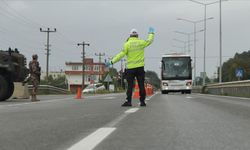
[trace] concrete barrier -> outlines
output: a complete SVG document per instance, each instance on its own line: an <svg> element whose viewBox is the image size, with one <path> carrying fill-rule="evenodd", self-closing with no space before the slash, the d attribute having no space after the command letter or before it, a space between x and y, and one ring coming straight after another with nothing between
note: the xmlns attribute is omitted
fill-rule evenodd
<svg viewBox="0 0 250 150"><path fill-rule="evenodd" d="M244 80L244 81L226 82L214 84L207 84L206 86L200 87L193 87L192 92L195 93L211 94L216 95L232 96L245 97L250 97L250 80Z"/></svg>
<svg viewBox="0 0 250 150"><path fill-rule="evenodd" d="M232 96L246 97L250 97L250 80L245 80L243 81L227 82L215 84L211 84L207 85L206 89L209 94L221 95Z"/></svg>
<svg viewBox="0 0 250 150"><path fill-rule="evenodd" d="M28 87L26 83L24 86L23 86L21 82L14 82L14 91L12 97L11 95L11 99L28 99L29 97Z"/></svg>
<svg viewBox="0 0 250 150"><path fill-rule="evenodd" d="M192 93L202 93L202 86L192 86Z"/></svg>

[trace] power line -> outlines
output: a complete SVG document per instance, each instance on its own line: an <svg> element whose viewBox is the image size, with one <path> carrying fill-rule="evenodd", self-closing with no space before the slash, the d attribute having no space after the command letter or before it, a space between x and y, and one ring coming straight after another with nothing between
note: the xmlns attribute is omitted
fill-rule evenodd
<svg viewBox="0 0 250 150"><path fill-rule="evenodd" d="M76 44L73 44L76 42L71 41L70 38L69 38L65 35L59 31L58 30L58 35L61 35L59 36L58 37L66 42L63 43L67 42L66 43L71 46Z"/></svg>
<svg viewBox="0 0 250 150"><path fill-rule="evenodd" d="M94 53L96 54L94 55L99 57L99 63L101 63L101 60L102 56L105 56L105 53Z"/></svg>
<svg viewBox="0 0 250 150"><path fill-rule="evenodd" d="M39 26L44 28L46 27L38 23L37 22L30 19L26 17L19 12L14 9L10 6L9 5L6 1L7 0L3 0L3 4L10 10L12 10L11 12L6 10L7 9L2 9L6 11L4 12L7 12L7 16L11 16L10 17L18 19L20 22L24 24L25 22L25 25L30 25L28 26L35 28L33 29L37 29ZM62 40L64 40L67 44L72 46L74 42L72 41L60 32L59 33L58 35L61 35L59 36L55 35Z"/></svg>
<svg viewBox="0 0 250 150"><path fill-rule="evenodd" d="M44 27L46 27L26 17L16 10L10 6L9 5L6 1L7 0L4 0L2 1L5 6L10 10L11 10L10 13L11 14L14 16L15 16L31 26L33 26L35 28L40 27L38 26Z"/></svg>
<svg viewBox="0 0 250 150"><path fill-rule="evenodd" d="M35 32L30 32L30 27L38 29L37 28L39 27L36 27L30 23L19 17L20 13L13 13L15 10L8 6L9 5L2 1L2 4L4 4L4 5L0 5L0 13L1 15L6 17L10 22L11 20L11 24L18 24L18 27L21 28L29 30L29 35ZM33 49L34 47L36 48L38 47L31 44L37 43L36 45L39 45L40 43L38 44L37 41L32 38L22 38L18 38L18 40L22 40L23 42L21 43L28 43L26 44L21 44ZM4 26L4 23L6 22L2 22L0 26L0 28L3 34L4 34L8 35L6 36L1 35L2 37L13 36L12 30L10 30ZM23 35L27 35L27 32L22 30L17 30L20 31L23 33L26 33ZM32 41L33 42L29 42L27 41L28 39ZM13 39L11 39L12 42L9 43L13 43L13 40ZM7 9L5 8L8 7ZM25 39L25 41L23 40ZM16 35L16 32L15 33Z"/></svg>

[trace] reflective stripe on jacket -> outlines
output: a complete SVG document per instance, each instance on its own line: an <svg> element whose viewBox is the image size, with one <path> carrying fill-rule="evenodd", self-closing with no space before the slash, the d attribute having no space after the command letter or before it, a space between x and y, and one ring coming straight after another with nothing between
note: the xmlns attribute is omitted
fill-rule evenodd
<svg viewBox="0 0 250 150"><path fill-rule="evenodd" d="M126 43L125 43L123 48L121 52L115 56L112 60L112 63L116 63L117 62L126 55L127 57L127 68L130 69L136 68L144 66L144 49L152 43L154 39L154 34L150 33L152 34L149 34L148 38L146 41L138 38L136 37L130 37Z"/></svg>

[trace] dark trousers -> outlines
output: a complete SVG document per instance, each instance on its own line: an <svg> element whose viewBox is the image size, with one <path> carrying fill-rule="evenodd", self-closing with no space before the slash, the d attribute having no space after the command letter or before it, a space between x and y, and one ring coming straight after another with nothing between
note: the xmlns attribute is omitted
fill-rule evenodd
<svg viewBox="0 0 250 150"><path fill-rule="evenodd" d="M146 94L144 85L145 75L144 67L138 67L140 68L127 69L127 74L126 78L128 83L127 96L127 101L130 102L131 102L132 98L133 88L134 86L135 76L137 80L138 81L140 97L140 101L143 102L145 101Z"/></svg>

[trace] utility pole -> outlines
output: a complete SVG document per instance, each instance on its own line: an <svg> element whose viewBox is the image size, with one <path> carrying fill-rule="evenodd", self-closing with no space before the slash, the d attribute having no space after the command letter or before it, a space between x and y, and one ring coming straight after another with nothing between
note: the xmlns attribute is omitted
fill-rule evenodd
<svg viewBox="0 0 250 150"><path fill-rule="evenodd" d="M197 34L196 27L197 23L200 23L206 21L203 19L204 20L199 20L195 21L181 18L177 18L177 20L186 21L184 22L192 23L194 26L194 68L193 66L194 70L194 86L196 86L196 79L195 81L196 77L196 40L197 42L196 37L196 32ZM205 20L210 20L214 18L212 17L208 18Z"/></svg>
<svg viewBox="0 0 250 150"><path fill-rule="evenodd" d="M188 49L186 53L186 42L184 42L185 44L184 48L185 46L185 52L186 54L190 53L190 35L195 34L193 33L188 33L177 31L174 32L177 33L181 34L186 35L188 39L187 40L188 45ZM176 41L177 41L177 40L176 39ZM179 39L179 41L180 41L180 40Z"/></svg>
<svg viewBox="0 0 250 150"><path fill-rule="evenodd" d="M50 56L49 50L50 52L49 46L50 48L49 39L49 34L52 32L56 32L56 28L53 29L55 30L50 30L50 28L47 28L47 30L42 30L44 29L40 28L40 32L46 32L47 34L47 43L46 47L47 45L46 52L47 50L46 55L47 55L46 60L46 79L48 79L49 65L49 54Z"/></svg>
<svg viewBox="0 0 250 150"><path fill-rule="evenodd" d="M84 64L85 56L85 45L90 46L90 44L86 43L83 41L82 43L78 43L77 46L82 46L82 89L84 89L84 80L85 78L84 77L85 63Z"/></svg>
<svg viewBox="0 0 250 150"><path fill-rule="evenodd" d="M207 29L206 18L207 13L206 9L207 11L207 6L217 3L220 3L220 15L221 15L221 2L224 1L229 1L227 0L221 0L209 3L204 3L194 0L188 0L193 2L204 6L204 31L205 29L204 34L204 55L203 70L203 85L202 83L203 87L206 83L205 84L206 80L205 82L206 74L206 33ZM222 54L221 51L222 48L221 43L221 27L220 28L220 59ZM221 16L220 16L220 22L221 21ZM220 61L220 66L221 64L221 59ZM221 23L221 22L220 23L220 27L221 25ZM221 80L221 79L222 78L218 79Z"/></svg>
<svg viewBox="0 0 250 150"><path fill-rule="evenodd" d="M219 4L220 10L220 26L219 24L220 28L219 26L220 30L219 36L220 40L220 48L219 57L220 55L219 62L219 66L220 64L219 71L219 83L223 82L222 81L222 0L220 0Z"/></svg>
<svg viewBox="0 0 250 150"><path fill-rule="evenodd" d="M100 68L101 64L100 66L101 61L101 57L106 55L104 54L106 53L98 53L100 54L95 53L95 56L99 56L99 80L100 82L100 78L101 74L100 76L101 72L101 66Z"/></svg>

